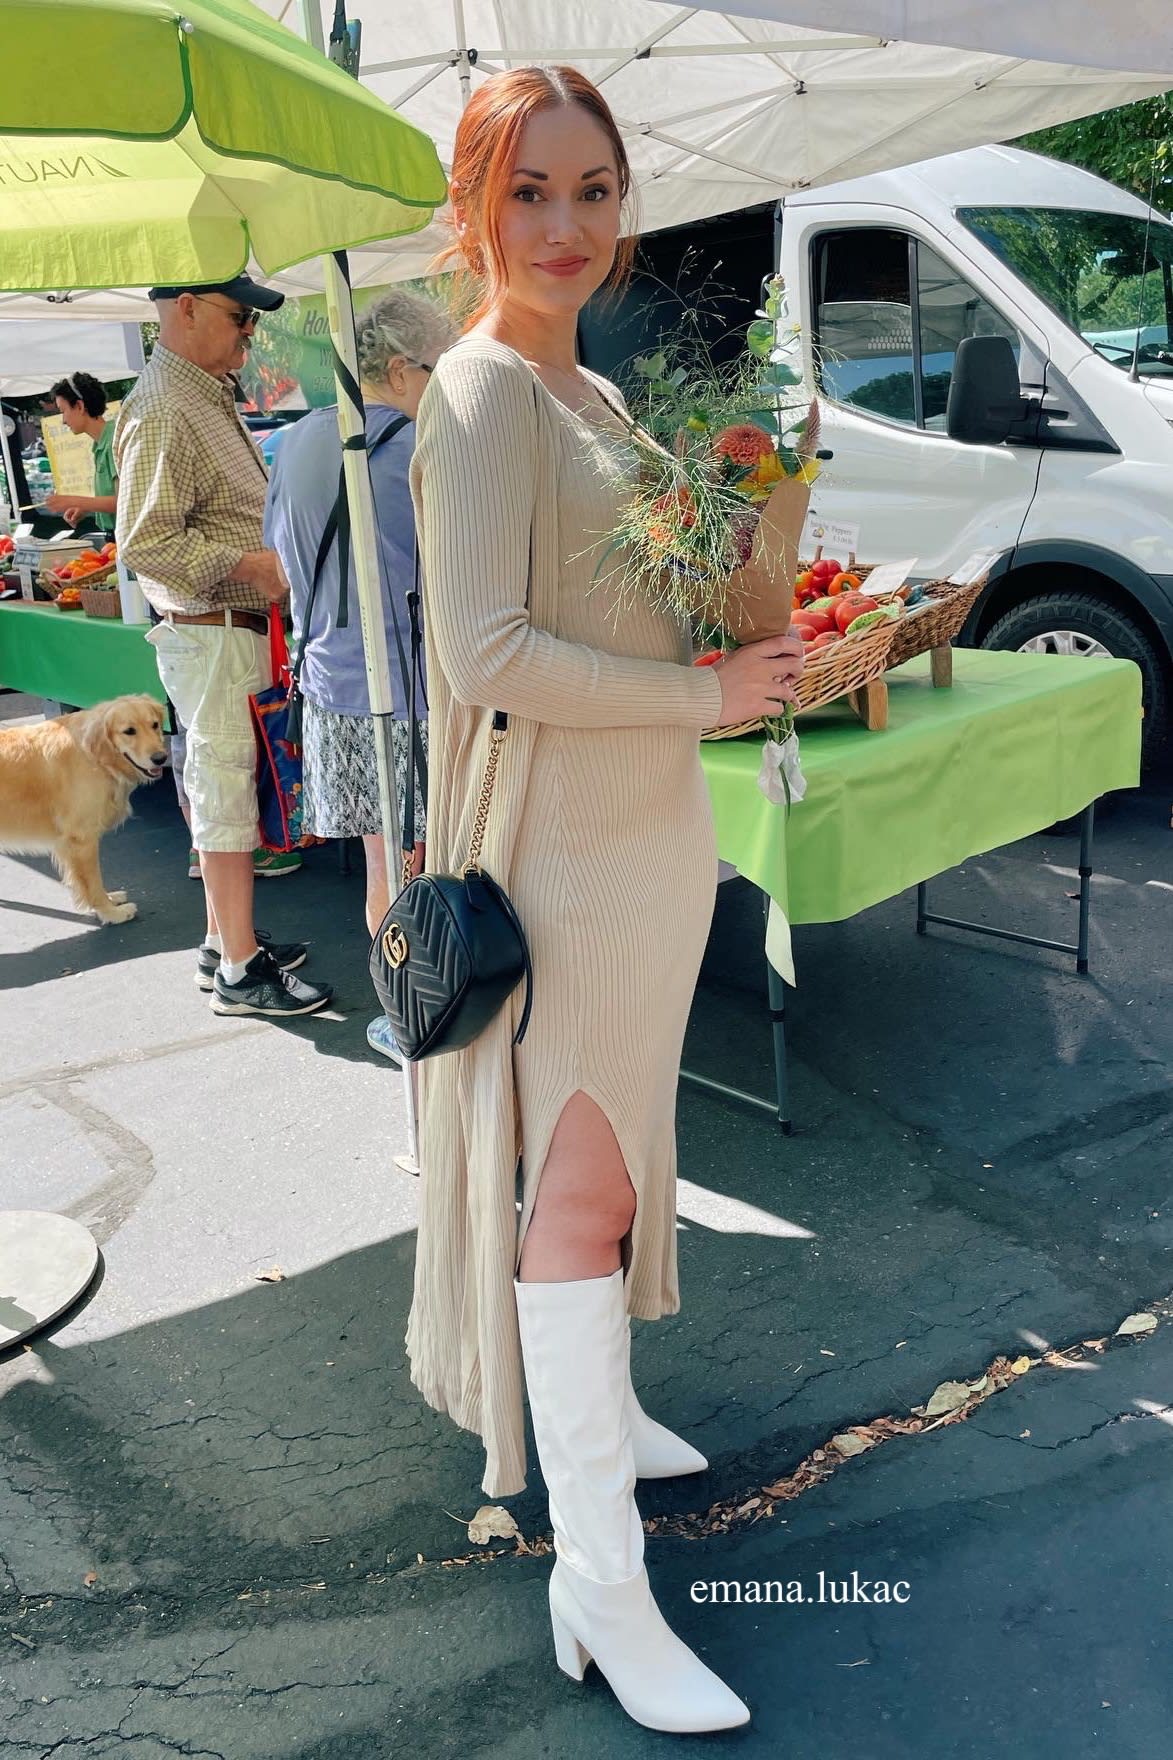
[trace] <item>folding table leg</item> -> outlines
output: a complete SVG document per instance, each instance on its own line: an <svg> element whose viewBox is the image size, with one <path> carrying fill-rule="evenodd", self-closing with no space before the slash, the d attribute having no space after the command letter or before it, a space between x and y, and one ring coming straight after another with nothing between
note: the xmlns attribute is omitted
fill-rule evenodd
<svg viewBox="0 0 1173 1760"><path fill-rule="evenodd" d="M787 1047L785 1029L785 983L767 959L768 990L772 1031L777 1103L777 1119L782 1132L787 1135L792 1134L793 1128L790 1112Z"/></svg>
<svg viewBox="0 0 1173 1760"><path fill-rule="evenodd" d="M1077 943L1073 944L1028 935L934 913L928 910L927 882L917 885L916 933L923 936L929 923L1029 946L1051 950L1075 956L1077 973L1087 974L1089 970L1089 937L1095 806L1094 800L1083 811L1080 818L1081 832L1079 867L1079 926Z"/></svg>
<svg viewBox="0 0 1173 1760"><path fill-rule="evenodd" d="M732 1101L748 1105L773 1115L784 1134L789 1135L794 1131L789 1111L789 1091L787 1049L785 1031L785 989L783 980L766 958L766 963L775 1075L775 1098L771 1100L730 1086L684 1068L680 1070L680 1080ZM770 897L763 893L764 916L768 922Z"/></svg>
<svg viewBox="0 0 1173 1760"><path fill-rule="evenodd" d="M1093 800L1081 815L1081 842L1079 864L1080 889L1079 896L1079 925L1077 951L1077 973L1086 974L1089 970L1089 931L1091 895L1092 860L1094 833L1095 804Z"/></svg>

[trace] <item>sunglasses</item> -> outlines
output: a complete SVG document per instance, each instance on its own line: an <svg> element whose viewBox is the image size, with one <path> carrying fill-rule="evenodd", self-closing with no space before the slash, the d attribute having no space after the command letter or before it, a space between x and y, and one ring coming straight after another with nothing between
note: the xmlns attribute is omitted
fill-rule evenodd
<svg viewBox="0 0 1173 1760"><path fill-rule="evenodd" d="M242 331L250 326L254 326L260 320L262 313L246 306L233 308L222 306L209 296L192 294L192 298L213 305L226 316Z"/></svg>

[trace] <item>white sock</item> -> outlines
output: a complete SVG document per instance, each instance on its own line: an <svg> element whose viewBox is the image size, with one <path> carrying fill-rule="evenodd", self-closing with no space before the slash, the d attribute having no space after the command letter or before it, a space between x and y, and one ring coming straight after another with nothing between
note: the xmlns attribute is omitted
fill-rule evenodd
<svg viewBox="0 0 1173 1760"><path fill-rule="evenodd" d="M222 944L220 934L206 933L204 939L203 946L219 954L222 954Z"/></svg>
<svg viewBox="0 0 1173 1760"><path fill-rule="evenodd" d="M226 960L221 952L219 971L225 982L229 984L237 984L241 982L245 974L247 966L260 950L257 946L243 961L233 962Z"/></svg>

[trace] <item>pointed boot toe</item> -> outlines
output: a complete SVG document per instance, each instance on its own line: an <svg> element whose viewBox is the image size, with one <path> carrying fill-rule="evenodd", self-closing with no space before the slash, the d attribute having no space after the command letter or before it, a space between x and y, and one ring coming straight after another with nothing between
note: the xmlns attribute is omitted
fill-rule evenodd
<svg viewBox="0 0 1173 1760"><path fill-rule="evenodd" d="M704 1733L739 1727L751 1721L749 1708L674 1634L659 1611L644 1569L626 1582L601 1584L585 1577L558 1558L551 1578L549 1596L556 1657L562 1671L581 1682L588 1662L594 1661L627 1714L644 1727L666 1733Z"/></svg>

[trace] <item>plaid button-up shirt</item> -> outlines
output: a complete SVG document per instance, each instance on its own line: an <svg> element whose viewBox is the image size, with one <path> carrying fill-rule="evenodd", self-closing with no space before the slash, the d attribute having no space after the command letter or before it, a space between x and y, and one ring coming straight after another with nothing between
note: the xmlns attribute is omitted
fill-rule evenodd
<svg viewBox="0 0 1173 1760"><path fill-rule="evenodd" d="M160 612L196 614L234 608L267 613L269 600L251 585L226 579L245 552L261 550L267 474L261 455L237 414L231 384L157 344L149 363L124 402L117 419L114 448L118 471L117 533L122 558L134 569L147 599Z"/></svg>

